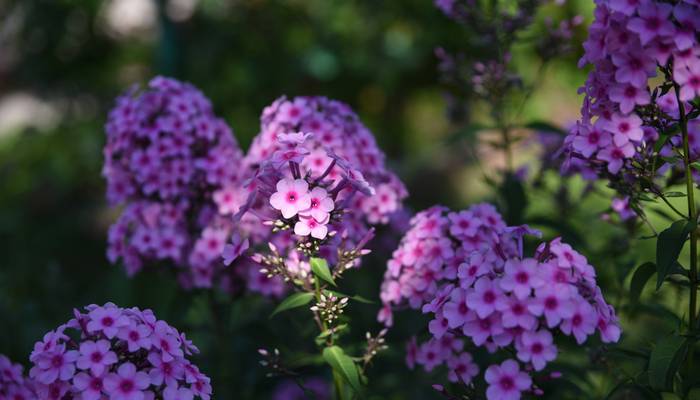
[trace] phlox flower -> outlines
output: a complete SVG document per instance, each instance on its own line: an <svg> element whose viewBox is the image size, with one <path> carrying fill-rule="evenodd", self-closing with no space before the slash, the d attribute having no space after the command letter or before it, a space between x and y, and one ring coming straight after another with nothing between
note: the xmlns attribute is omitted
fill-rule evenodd
<svg viewBox="0 0 700 400"><path fill-rule="evenodd" d="M119 400L140 400L144 399L144 390L149 386L150 382L148 375L144 372L138 371L134 364L128 362L119 366L117 372L108 374L104 379L104 384L105 392L109 394L110 399Z"/></svg>
<svg viewBox="0 0 700 400"><path fill-rule="evenodd" d="M520 371L519 367L516 361L509 359L498 365L492 365L485 371L485 378L489 386L486 393L488 400L519 400L523 392L529 389L532 384L532 380L527 373Z"/></svg>
<svg viewBox="0 0 700 400"><path fill-rule="evenodd" d="M311 198L308 189L308 183L302 179L281 179L276 186L277 190L270 198L270 203L272 207L280 211L283 217L288 219L293 217L303 210L307 210L311 204Z"/></svg>
<svg viewBox="0 0 700 400"><path fill-rule="evenodd" d="M535 332L531 331L526 331L520 336L520 340L516 342L517 355L518 359L524 362L530 362L536 371L541 371L545 367L547 363L555 359L557 355L557 349L553 342L552 334L547 330L540 330Z"/></svg>

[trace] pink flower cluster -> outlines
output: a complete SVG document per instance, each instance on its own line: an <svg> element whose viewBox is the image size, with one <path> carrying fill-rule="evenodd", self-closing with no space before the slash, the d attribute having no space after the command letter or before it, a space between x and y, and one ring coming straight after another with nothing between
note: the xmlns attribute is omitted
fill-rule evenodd
<svg viewBox="0 0 700 400"><path fill-rule="evenodd" d="M254 140L244 160L253 176L247 182L246 188L253 194L240 223L254 243L272 242L287 258L286 264L302 275L309 270L304 254L296 254L300 242L318 249L317 254L332 263L336 261L339 247L344 244L353 245L363 242L372 225L387 224L401 211L401 202L408 195L401 181L384 167L384 155L378 147L371 133L360 121L358 117L346 104L322 97L299 97L289 100L283 97L264 109L261 119L261 132ZM273 225L274 233L260 221Z"/></svg>
<svg viewBox="0 0 700 400"><path fill-rule="evenodd" d="M337 257L341 242L349 241L364 245L371 229L356 218L357 210L353 208L362 198L376 195L375 190L358 169L345 159L326 149L330 161L324 170L317 172L303 167L310 156L309 143L313 144L313 133L288 133L277 135L276 139L284 148L276 151L269 159L259 164L251 183L255 188L245 209L267 226L272 226L274 234L262 239L272 243L274 252L281 249L286 258L284 265L290 274L303 277L310 269L305 257L320 254L332 262ZM252 258L261 260L257 254ZM337 173L337 179L331 176Z"/></svg>
<svg viewBox="0 0 700 400"><path fill-rule="evenodd" d="M341 159L357 170L376 191L375 195L355 198L353 203L351 216L357 223L386 224L392 214L401 208L401 202L407 195L405 187L395 174L386 169L384 162L385 155L378 147L372 134L347 104L323 97L298 97L291 99L281 97L264 109L261 118L261 131L254 140L245 159L249 166L256 167L277 153L279 162L283 162L283 153L295 144L278 140L279 135L299 132L312 133L304 143L305 153L300 165L300 175L304 176L308 173L318 177L326 173L324 178L334 183L339 183L343 179L347 169L336 160ZM290 153L285 157L293 157Z"/></svg>
<svg viewBox="0 0 700 400"><path fill-rule="evenodd" d="M19 364L13 364L10 359L5 356L0 354L0 400L34 400L38 398L35 392L33 382L23 375L23 367Z"/></svg>
<svg viewBox="0 0 700 400"><path fill-rule="evenodd" d="M604 342L616 342L620 335L620 327L612 307L606 303L595 279L595 270L584 257L558 238L540 245L532 258L524 257L522 247L523 235L537 233L526 226L508 227L491 205L479 204L458 213L438 206L419 213L413 219L409 230L389 262L382 287L381 296L384 306L378 318L388 324L392 323L392 308L405 304L435 315L428 328L433 338L419 347L414 346L412 359L429 370L440 364L447 364L453 381L460 380L468 385L479 370L468 355L464 355L462 337L475 347L483 347L493 353L505 348L504 354L515 354L517 361L509 360L498 366L488 367L485 377L489 384L488 399L518 399L523 391L537 391L528 372L521 372L518 362L524 366L524 371L542 371L557 355L556 336L560 334L571 336L580 344L597 330Z"/></svg>
<svg viewBox="0 0 700 400"><path fill-rule="evenodd" d="M596 0L595 21L590 25L590 35L584 44L585 52L579 65L591 64L593 69L581 91L585 96L582 108L582 119L570 132L567 138L567 148L573 158L584 159L597 168L602 175L611 176L623 175L634 168L633 159L643 164L661 150L662 155L673 156L673 147L680 148L680 137L673 137L662 149L654 148L661 135L670 132L679 121L681 101L686 115L694 108L688 103L700 93L700 49L696 35L700 25L700 7L694 0L670 3L653 0ZM691 119L690 129L692 138L700 138L700 121ZM692 140L693 159L700 155L699 140ZM655 167L662 167L664 160L658 160Z"/></svg>
<svg viewBox="0 0 700 400"><path fill-rule="evenodd" d="M151 310L125 309L108 302L103 306L92 305L85 307L86 312L74 311L74 318L44 336L43 340L36 343L29 359L33 364L29 374L34 381L39 398L49 400L77 399L90 400L156 400L191 400L197 398L209 400L212 394L210 379L188 360L188 356L198 352L197 348L182 334L162 320L158 320Z"/></svg>
<svg viewBox="0 0 700 400"><path fill-rule="evenodd" d="M212 287L214 275L222 271L221 254L227 239L236 228L225 215L236 213L246 199L248 191L242 190L241 164L243 155L226 123L214 115L211 104L200 91L188 84L167 78L155 77L145 91L137 92L135 88L118 98L106 125L107 143L104 149L105 162L103 172L108 184L107 197L111 203L126 205L117 223L110 227L108 257L114 263L121 259L130 275L136 273L146 264L154 264L164 261L177 266L182 284L186 287Z"/></svg>

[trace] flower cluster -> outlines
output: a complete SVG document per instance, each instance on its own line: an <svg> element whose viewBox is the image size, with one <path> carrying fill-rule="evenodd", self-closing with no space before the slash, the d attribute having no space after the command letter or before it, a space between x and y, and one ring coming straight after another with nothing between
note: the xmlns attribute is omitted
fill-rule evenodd
<svg viewBox="0 0 700 400"><path fill-rule="evenodd" d="M35 382L39 399L60 400L70 398L93 400L108 398L116 400L191 400L196 398L210 400L212 392L210 379L188 360L187 356L198 353L198 349L182 334L162 320L158 320L151 310L127 309L108 303L103 306L91 305L86 307L84 312L75 309L73 319L46 334L42 340L36 343L29 359L33 364L29 374Z"/></svg>
<svg viewBox="0 0 700 400"><path fill-rule="evenodd" d="M254 259L264 266L263 272L270 278L281 274L286 281L309 276L308 256L320 256L338 267L337 273L359 263L360 250L370 237L373 225L389 223L401 210L401 202L408 195L401 181L384 167L384 155L378 148L372 135L348 106L343 103L322 97L300 97L289 100L283 97L277 100L263 111L261 119L261 132L254 140L245 160L252 176L245 184L252 194L244 208L243 227L255 243L273 243L272 251L281 257L264 257L258 254Z"/></svg>
<svg viewBox="0 0 700 400"><path fill-rule="evenodd" d="M283 142L278 139L280 135L299 132L311 133L304 143L303 160L299 157L300 177L309 174L317 177L321 176L332 183L338 183L344 179L348 173L348 166L352 166L360 179L364 178L376 191L375 195L355 198L352 204L352 212L350 216L354 224L384 224L388 222L391 215L401 208L401 202L407 195L406 189L396 175L385 168L384 155L377 145L372 134L347 104L323 97L298 97L291 99L281 97L264 109L261 118L261 132L254 140L246 157L247 164L255 168L276 154L278 162L285 162L284 157L294 157L293 153L284 155L285 151L295 147L296 143L289 141Z"/></svg>
<svg viewBox="0 0 700 400"><path fill-rule="evenodd" d="M13 364L10 359L5 356L0 354L0 400L33 400L38 398L35 392L33 382L23 375L23 367L19 364Z"/></svg>
<svg viewBox="0 0 700 400"><path fill-rule="evenodd" d="M451 380L469 383L479 370L470 357L463 352L463 337L475 347L483 347L493 353L504 348L503 354L514 354L518 360L508 360L499 366L493 365L486 369L487 395L488 399L519 398L522 391L538 391L527 372L521 372L518 362L524 366L525 371L541 371L557 356L556 335L561 334L571 336L580 344L597 330L605 343L619 340L620 328L613 308L606 303L595 279L595 270L584 257L558 238L540 245L532 258L524 257L522 245L524 235L537 233L524 226L508 227L492 206L481 204L460 212L448 212L444 207L434 207L415 215L412 226L389 262L381 294L384 307L379 316L386 324L391 324L391 309L405 303L435 316L428 326L432 339L420 346L412 345L410 363L417 362L429 370L441 364L448 364Z"/></svg>
<svg viewBox="0 0 700 400"><path fill-rule="evenodd" d="M124 204L125 208L116 223L110 228L108 257L114 264L121 258L129 274L137 273L146 263L167 262L178 266L182 284L186 287L211 287L215 274L222 271L221 255L226 241L236 227L226 215L236 213L246 200L247 192L243 189L240 165L243 156L227 124L214 115L211 103L202 93L191 85L167 78L155 77L146 90L139 93L135 88L118 98L106 124L107 142L104 151L105 161L103 174L107 180L107 198L113 204Z"/></svg>
<svg viewBox="0 0 700 400"><path fill-rule="evenodd" d="M359 170L354 168L347 160L326 149L330 162L323 171L317 172L303 168L310 153L306 145L312 137L312 133L287 133L278 135L277 140L286 147L277 151L266 161L260 164L252 180L255 190L244 210L260 218L266 226L271 226L273 235L268 238L271 256L254 255L253 260L266 267L261 271L269 277L279 276L287 281L299 279L308 281L310 268L307 258L321 255L336 264L335 274L339 274L356 264L363 253L362 248L373 235L373 230L353 217L357 210L353 208L361 198L376 195L374 189ZM338 173L338 180L329 176Z"/></svg>
<svg viewBox="0 0 700 400"><path fill-rule="evenodd" d="M647 186L658 176L677 164L676 150L682 150L679 125L687 119L690 138L690 160L696 160L700 154L700 141L694 140L700 132L700 121L695 118L697 107L692 102L700 91L700 55L696 34L700 24L700 8L697 3L686 1L669 3L653 0L626 1L598 0L588 39L584 44L585 52L579 65L591 64L593 68L585 84L580 90L585 96L582 108L582 119L569 133L566 144L571 159L582 159L595 168L599 174L613 182L613 186L624 195L636 193L640 183Z"/></svg>

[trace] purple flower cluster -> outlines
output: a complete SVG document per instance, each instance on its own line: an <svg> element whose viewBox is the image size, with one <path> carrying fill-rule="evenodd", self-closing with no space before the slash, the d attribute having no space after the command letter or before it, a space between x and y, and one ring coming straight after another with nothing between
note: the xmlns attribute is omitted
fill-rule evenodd
<svg viewBox="0 0 700 400"><path fill-rule="evenodd" d="M157 76L149 84L145 91L139 92L134 88L118 98L106 124L107 142L104 150L105 162L103 172L108 184L107 197L112 204L121 204L125 206L121 215L110 229L108 255L112 263L122 260L129 274L137 273L145 264L165 261L177 265L182 284L186 287L211 287L215 275L222 270L221 254L227 239L233 232L235 227L226 215L236 213L246 200L247 192L243 189L240 164L243 156L227 124L214 115L211 103L201 92L189 84Z"/></svg>
<svg viewBox="0 0 700 400"><path fill-rule="evenodd" d="M304 168L311 153L308 146L315 144L312 133L282 133L275 136L281 149L274 152L271 157L259 164L252 181L255 190L244 210L257 217L273 234L267 238L273 252L282 251L285 259L282 273L287 280L297 277L304 278L310 270L306 257L320 255L336 263L349 241L354 245L364 245L371 235L372 230L352 216L358 211L352 208L366 197L376 196L375 189L351 163L327 148L323 151L330 160L323 170L318 171ZM253 259L266 266L264 257L257 253Z"/></svg>
<svg viewBox="0 0 700 400"><path fill-rule="evenodd" d="M504 354L514 354L518 360L509 360L498 366L493 365L486 369L487 395L488 399L518 399L523 391L539 391L532 383L529 371L542 371L557 355L556 334L572 335L579 345L597 330L604 342L616 342L620 335L620 327L612 307L606 303L595 279L595 270L584 257L558 238L540 245L532 258L524 257L522 247L523 235L539 233L524 226L508 227L493 207L487 204L480 204L459 212L450 212L445 208L437 206L417 214L412 221L411 226L389 263L380 297L385 305L378 318L388 324L392 323L392 308L405 304L434 315L428 327L433 338L419 346L412 346L410 361L418 363L431 370L438 365L446 364L450 370L451 380L469 384L479 369L463 351L464 344L459 338L466 338L475 347L483 347L493 353L505 348ZM525 367L521 372L518 362Z"/></svg>
<svg viewBox="0 0 700 400"><path fill-rule="evenodd" d="M405 187L396 175L385 168L384 161L385 155L378 147L372 134L347 104L323 97L297 97L290 100L283 96L264 109L261 118L261 131L254 140L246 157L246 162L253 167L258 166L277 153L280 157L293 143L284 143L278 140L279 135L299 132L312 133L303 144L306 152L300 166L300 175L304 176L308 173L318 177L325 174L324 178L336 184L344 179L344 166L341 160L356 169L377 192L372 196L358 197L354 199L350 216L355 224L387 224L392 214L401 208L401 202L407 195Z"/></svg>
<svg viewBox="0 0 700 400"><path fill-rule="evenodd" d="M38 398L35 392L33 382L23 375L23 367L19 364L13 364L10 359L5 356L0 354L0 400L34 400Z"/></svg>
<svg viewBox="0 0 700 400"><path fill-rule="evenodd" d="M384 167L384 155L378 147L371 133L360 121L358 117L346 104L322 97L299 97L289 100L283 97L264 109L261 119L261 131L254 141L244 160L252 176L246 183L246 189L253 193L244 209L249 212L242 216L241 225L254 244L270 242L285 258L285 267L292 275L304 277L309 270L307 257L314 254L333 263L338 262L339 250L365 244L373 225L389 223L402 209L402 201L407 195L406 189L397 176ZM271 284L279 281L271 277Z"/></svg>
<svg viewBox="0 0 700 400"><path fill-rule="evenodd" d="M600 175L613 179L644 175L652 179L670 166L666 161L674 156L674 149L682 148L681 138L677 135L668 139L678 127L682 113L687 117L695 108L690 102L700 93L700 50L696 34L700 26L700 8L694 0L670 3L653 0L596 0L595 21L590 26L589 36L584 44L585 52L579 65L590 64L594 67L581 91L585 96L582 108L582 119L569 133L565 144L572 159L583 159L596 168ZM691 147L691 160L700 157L699 122L691 116L689 124Z"/></svg>
<svg viewBox="0 0 700 400"><path fill-rule="evenodd" d="M162 320L158 320L151 310L125 309L108 302L103 306L92 305L85 307L85 313L75 309L73 319L46 334L42 340L36 343L29 359L33 364L29 374L34 381L39 398L49 400L81 399L86 400L99 400L107 398L114 400L191 400L197 398L209 400L212 394L210 379L188 360L187 356L198 353L198 349L182 334Z"/></svg>

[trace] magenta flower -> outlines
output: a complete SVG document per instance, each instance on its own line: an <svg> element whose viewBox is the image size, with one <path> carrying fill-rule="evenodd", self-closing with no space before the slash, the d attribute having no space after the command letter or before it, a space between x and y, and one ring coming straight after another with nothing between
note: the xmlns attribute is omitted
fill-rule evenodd
<svg viewBox="0 0 700 400"><path fill-rule="evenodd" d="M76 365L79 369L85 370L89 369L93 376L101 376L107 367L117 362L117 356L111 349L110 342L106 340L100 340L96 342L86 341L80 344L80 356L77 360Z"/></svg>
<svg viewBox="0 0 700 400"><path fill-rule="evenodd" d="M83 393L81 399L86 400L99 400L103 398L104 383L102 376L92 376L81 371L80 373L76 374L73 380L74 388Z"/></svg>
<svg viewBox="0 0 700 400"><path fill-rule="evenodd" d="M552 334L547 330L540 330L535 332L531 331L525 331L520 337L520 341L516 342L517 356L520 361L531 363L536 371L541 371L545 367L547 363L553 361L557 355L557 349L553 342Z"/></svg>
<svg viewBox="0 0 700 400"><path fill-rule="evenodd" d="M531 295L532 289L536 289L542 286L544 282L538 275L537 270L538 262L534 259L529 258L521 260L508 260L505 265L505 273L503 277L499 282L501 288L508 292L513 292L518 299L523 300Z"/></svg>
<svg viewBox="0 0 700 400"><path fill-rule="evenodd" d="M561 322L560 329L564 334L574 336L578 344L582 344L588 336L594 333L597 322L595 309L588 303L584 301L577 301L574 311L570 318L566 318Z"/></svg>
<svg viewBox="0 0 700 400"><path fill-rule="evenodd" d="M601 151L598 155L600 159L608 162L607 168L610 173L615 174L619 172L623 165L625 160L635 154L634 146L630 143L626 143L620 147L614 146L607 147Z"/></svg>
<svg viewBox="0 0 700 400"><path fill-rule="evenodd" d="M678 68L674 69L674 78L679 85L681 85L681 89L679 95L680 101L691 101L700 94L700 62L696 61L689 68Z"/></svg>
<svg viewBox="0 0 700 400"><path fill-rule="evenodd" d="M152 345L155 348L161 350L163 362L169 362L177 358L181 358L184 354L181 345L179 335L164 321L157 321L154 327L151 339Z"/></svg>
<svg viewBox="0 0 700 400"><path fill-rule="evenodd" d="M287 219L294 217L300 211L308 209L311 204L311 199L308 190L308 183L301 179L282 179L276 184L277 192L273 193L270 199L270 205L281 212L283 217Z"/></svg>
<svg viewBox="0 0 700 400"><path fill-rule="evenodd" d="M669 17L672 11L672 7L670 4L645 1L636 9L640 17L631 18L627 25L629 30L638 34L641 41L642 45L646 45L652 40L658 37L667 37L672 35L676 32L673 23L669 21Z"/></svg>
<svg viewBox="0 0 700 400"><path fill-rule="evenodd" d="M105 392L114 400L140 400L144 399L144 390L149 386L150 382L148 375L144 372L138 371L134 364L128 362L119 366L117 373L111 373L105 377L104 382Z"/></svg>
<svg viewBox="0 0 700 400"><path fill-rule="evenodd" d="M115 338L121 327L128 325L128 318L122 315L121 310L115 307L100 307L93 310L89 313L89 320L87 324L87 328L89 332L102 331L108 339Z"/></svg>
<svg viewBox="0 0 700 400"><path fill-rule="evenodd" d="M573 142L573 149L579 152L586 157L591 157L591 155L601 148L604 148L611 143L611 137L607 132L599 128L598 124L591 126L580 125L577 125L578 133Z"/></svg>
<svg viewBox="0 0 700 400"><path fill-rule="evenodd" d="M626 114L632 112L637 105L648 105L650 102L650 93L645 89L636 87L630 84L621 84L611 88L609 96L611 100L619 104L620 111Z"/></svg>
<svg viewBox="0 0 700 400"><path fill-rule="evenodd" d="M147 350L151 348L151 341L150 336L153 330L148 325L142 324L131 324L128 326L122 327L117 336L118 338L124 340L127 344L129 352L135 352L139 349L142 348Z"/></svg>
<svg viewBox="0 0 700 400"><path fill-rule="evenodd" d="M473 361L473 357L468 353L461 353L460 355L451 357L446 361L449 369L448 380L455 383L460 382L463 384L468 385L479 372L479 366Z"/></svg>
<svg viewBox="0 0 700 400"><path fill-rule="evenodd" d="M327 236L328 232L327 220L322 223L318 221L312 217L301 217L296 223L294 229L294 234L301 236L308 236L310 235L315 238L321 240Z"/></svg>
<svg viewBox="0 0 700 400"><path fill-rule="evenodd" d="M329 197L325 189L316 186L310 193L310 204L309 208L299 211L299 215L303 217L311 217L318 221L327 221L329 217L329 213L334 209L334 203L333 199Z"/></svg>
<svg viewBox="0 0 700 400"><path fill-rule="evenodd" d="M517 361L508 359L499 365L492 365L485 371L485 378L489 386L486 393L488 400L520 400L522 392L528 390L532 384L532 380L528 374L520 371Z"/></svg>
<svg viewBox="0 0 700 400"><path fill-rule="evenodd" d="M474 290L468 293L466 297L466 301L470 308L474 310L479 317L483 319L495 312L497 308L505 299L501 290L495 282L486 277L481 277L474 285Z"/></svg>
<svg viewBox="0 0 700 400"><path fill-rule="evenodd" d="M445 303L443 308L445 317L447 320L450 328L457 328L462 326L466 322L475 319L474 312L470 310L470 309L466 302L466 291L462 289L457 289L452 291L449 301Z"/></svg>
<svg viewBox="0 0 700 400"><path fill-rule="evenodd" d="M74 350L70 350L66 351L64 346L62 345L53 351L44 353L39 355L35 358L36 365L30 371L30 377L41 383L48 385L57 380L65 381L71 379L75 371L75 361L79 358L79 353Z"/></svg>
<svg viewBox="0 0 700 400"><path fill-rule="evenodd" d="M175 359L169 362L163 361L159 355L155 353L150 353L148 356L148 360L153 367L148 373L150 379L152 384L158 386L165 384L168 387L177 387L179 381L181 381L184 377L184 369L180 363L179 360Z"/></svg>
<svg viewBox="0 0 700 400"><path fill-rule="evenodd" d="M558 325L564 319L571 318L574 312L574 305L570 300L570 291L567 285L558 284L560 285L545 286L535 291L535 299L528 305L528 309L536 316L540 316L544 315L546 319L548 328L552 328Z"/></svg>
<svg viewBox="0 0 700 400"><path fill-rule="evenodd" d="M502 314L502 325L507 329L519 327L528 330L533 329L537 324L537 318L529 311L528 306L531 300L527 299L520 300L516 297L510 297L508 300L500 304L498 309Z"/></svg>
<svg viewBox="0 0 700 400"><path fill-rule="evenodd" d="M464 335L470 338L477 347L485 344L489 338L495 337L504 333L505 331L501 321L500 315L496 314L493 314L489 317L484 319L476 318L465 323L462 328Z"/></svg>
<svg viewBox="0 0 700 400"><path fill-rule="evenodd" d="M625 116L618 114L613 114L611 120L606 125L606 129L613 134L613 141L616 146L622 146L631 141L639 141L643 138L644 134L643 130L641 128L642 122L640 118L634 114Z"/></svg>

